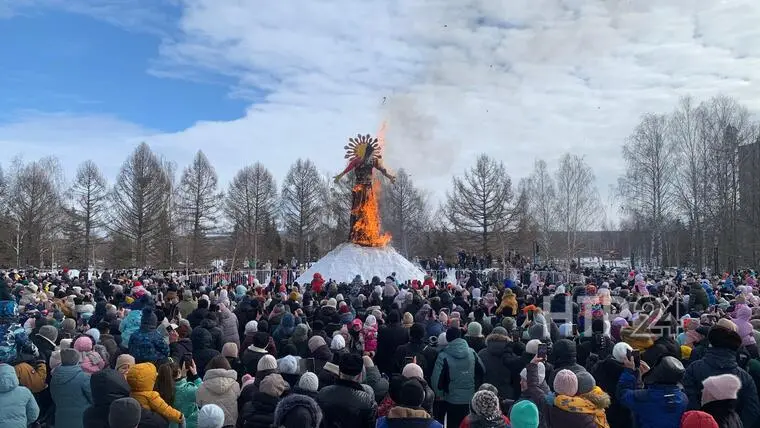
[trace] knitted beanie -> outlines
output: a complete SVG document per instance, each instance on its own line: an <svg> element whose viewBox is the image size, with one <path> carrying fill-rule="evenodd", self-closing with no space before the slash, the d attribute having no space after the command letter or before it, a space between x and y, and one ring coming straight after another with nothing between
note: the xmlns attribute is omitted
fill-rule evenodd
<svg viewBox="0 0 760 428"><path fill-rule="evenodd" d="M57 339L58 335L58 330L53 326L49 325L45 325L40 328L38 335L43 337L54 344Z"/></svg>
<svg viewBox="0 0 760 428"><path fill-rule="evenodd" d="M622 364L628 359L628 352L632 352L633 348L625 342L618 342L613 348L612 355L614 360Z"/></svg>
<svg viewBox="0 0 760 428"><path fill-rule="evenodd" d="M220 428L223 426L225 417L224 411L218 406L214 404L206 404L198 411L197 428Z"/></svg>
<svg viewBox="0 0 760 428"><path fill-rule="evenodd" d="M526 347L525 352L529 354L536 355L538 351L538 347L543 343L540 340L536 339L531 339L526 345Z"/></svg>
<svg viewBox="0 0 760 428"><path fill-rule="evenodd" d="M298 383L298 387L304 391L313 392L317 392L319 388L319 380L317 375L311 372L305 372L301 377Z"/></svg>
<svg viewBox="0 0 760 428"><path fill-rule="evenodd" d="M513 405L509 416L513 427L518 428L537 428L539 423L539 413L535 404L529 400L522 400Z"/></svg>
<svg viewBox="0 0 760 428"><path fill-rule="evenodd" d="M316 350L322 346L323 346L327 345L323 337L317 335L309 339L308 344L308 348L311 353L315 352Z"/></svg>
<svg viewBox="0 0 760 428"><path fill-rule="evenodd" d="M425 390L419 380L415 379L411 379L406 381L405 381L401 387L399 394L399 404L405 407L412 408L418 408L422 406L425 398Z"/></svg>
<svg viewBox="0 0 760 428"><path fill-rule="evenodd" d="M467 336L474 337L478 337L482 336L482 325L477 322L472 322L468 324L467 332Z"/></svg>
<svg viewBox="0 0 760 428"><path fill-rule="evenodd" d="M530 339L543 339L545 335L545 329L543 325L541 324L535 323L529 327L529 335Z"/></svg>
<svg viewBox="0 0 760 428"><path fill-rule="evenodd" d="M128 354L122 354L117 357L115 366L116 370L125 373L129 371L136 363L135 359L132 355Z"/></svg>
<svg viewBox="0 0 760 428"><path fill-rule="evenodd" d="M258 362L257 367L257 371L276 370L277 368L277 362L273 356L267 354L262 357Z"/></svg>
<svg viewBox="0 0 760 428"><path fill-rule="evenodd" d="M446 342L450 343L457 339L461 338L461 333L459 329L457 328L451 327L445 332Z"/></svg>
<svg viewBox="0 0 760 428"><path fill-rule="evenodd" d="M277 362L280 373L284 374L295 375L299 374L299 363L296 357L291 355L287 355L279 360Z"/></svg>
<svg viewBox="0 0 760 428"><path fill-rule="evenodd" d="M708 340L711 345L716 348L728 349L736 351L742 346L742 341L741 336L737 333L735 329L730 329L730 326L723 326L720 322L711 328L708 334ZM723 322L725 319L721 319Z"/></svg>
<svg viewBox="0 0 760 428"><path fill-rule="evenodd" d="M338 334L339 335L334 336L332 340L330 348L334 351L338 351L344 349L346 345L345 340L342 335Z"/></svg>
<svg viewBox="0 0 760 428"><path fill-rule="evenodd" d="M683 414L680 427L683 428L719 428L719 426L715 420L712 415L702 411L688 411Z"/></svg>
<svg viewBox="0 0 760 428"><path fill-rule="evenodd" d="M414 319L411 313L407 312L405 312L402 319L402 323L404 327L409 328L413 325L414 321Z"/></svg>
<svg viewBox="0 0 760 428"><path fill-rule="evenodd" d="M737 399L738 393L742 386L741 381L738 377L732 374L722 374L724 375L713 376L709 377L703 381L703 388L701 400L703 406L713 401L732 400Z"/></svg>
<svg viewBox="0 0 760 428"><path fill-rule="evenodd" d="M596 382L592 375L586 371L582 371L576 374L576 376L578 385L577 392L578 395L587 393L591 392L596 385Z"/></svg>
<svg viewBox="0 0 760 428"><path fill-rule="evenodd" d="M279 398L289 388L288 383L284 380L280 374L270 374L263 379L259 387L260 391L272 397Z"/></svg>
<svg viewBox="0 0 760 428"><path fill-rule="evenodd" d="M543 383L545 379L546 369L544 364L540 362L538 363L537 364L537 368L538 382L539 384ZM521 372L520 371L520 375L522 379L527 381L527 368L523 368Z"/></svg>
<svg viewBox="0 0 760 428"><path fill-rule="evenodd" d="M503 327L509 332L513 331L516 327L516 322L514 318L510 317L505 317L502 321L502 327Z"/></svg>
<svg viewBox="0 0 760 428"><path fill-rule="evenodd" d="M129 397L118 399L112 402L109 407L108 422L109 426L115 428L134 428L138 426L141 418L141 408L139 402L133 398Z"/></svg>
<svg viewBox="0 0 760 428"><path fill-rule="evenodd" d="M60 351L61 364L64 366L72 366L77 365L80 361L80 354L76 350L70 349L64 349Z"/></svg>
<svg viewBox="0 0 760 428"><path fill-rule="evenodd" d="M90 337L84 336L80 336L74 343L74 350L81 352L87 352L92 351L93 347L93 341Z"/></svg>
<svg viewBox="0 0 760 428"><path fill-rule="evenodd" d="M222 349L222 354L224 357L233 358L237 358L238 356L238 347L236 343L232 342L227 342L229 343L225 343Z"/></svg>
<svg viewBox="0 0 760 428"><path fill-rule="evenodd" d="M509 334L505 328L501 327L495 327L491 332L492 335L508 336Z"/></svg>
<svg viewBox="0 0 760 428"><path fill-rule="evenodd" d="M471 408L473 413L490 422L498 421L502 419L502 414L500 408L498 396L491 391L481 390L475 393L471 401Z"/></svg>
<svg viewBox="0 0 760 428"><path fill-rule="evenodd" d="M417 364L413 363L409 363L404 367L402 371L402 375L404 378L411 379L411 378L424 379L424 373L421 367Z"/></svg>
<svg viewBox="0 0 760 428"><path fill-rule="evenodd" d="M245 334L253 334L257 332L258 330L258 322L254 320L248 322L245 326Z"/></svg>
<svg viewBox="0 0 760 428"><path fill-rule="evenodd" d="M556 393L559 394L569 396L575 396L578 390L578 380L576 376L572 371L564 369L564 370L559 371L556 375L553 383L553 387Z"/></svg>

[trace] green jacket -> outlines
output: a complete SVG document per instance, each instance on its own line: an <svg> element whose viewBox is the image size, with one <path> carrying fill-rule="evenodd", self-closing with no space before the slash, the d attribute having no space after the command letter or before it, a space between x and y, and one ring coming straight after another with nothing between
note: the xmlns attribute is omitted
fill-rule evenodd
<svg viewBox="0 0 760 428"><path fill-rule="evenodd" d="M175 397L173 407L181 412L184 416L186 423L186 428L197 428L197 419L198 407L196 403L196 392L202 383L202 379L198 378L192 382L188 382L185 378L176 381L175 388ZM178 424L174 423L170 423L170 428L178 428Z"/></svg>
<svg viewBox="0 0 760 428"><path fill-rule="evenodd" d="M474 393L482 381L485 370L482 362L473 349L470 348L464 339L460 338L449 343L438 355L432 375L432 387L438 397L451 404L469 404Z"/></svg>

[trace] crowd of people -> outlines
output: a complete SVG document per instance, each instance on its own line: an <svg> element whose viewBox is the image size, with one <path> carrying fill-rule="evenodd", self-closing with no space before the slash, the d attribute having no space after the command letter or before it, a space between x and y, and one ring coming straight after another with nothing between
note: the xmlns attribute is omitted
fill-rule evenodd
<svg viewBox="0 0 760 428"><path fill-rule="evenodd" d="M528 272L521 278L483 284L475 274L442 280L398 281L392 272L386 279L357 277L350 283L327 282L317 273L309 284L271 282L195 284L175 275L155 272L104 272L89 279L69 276L67 272L10 271L0 272L0 427L121 428L151 427L328 428L460 427L465 428L760 428L760 352L760 305L754 271L716 277L680 272L676 275L610 274L598 271L583 283L554 284Z"/></svg>

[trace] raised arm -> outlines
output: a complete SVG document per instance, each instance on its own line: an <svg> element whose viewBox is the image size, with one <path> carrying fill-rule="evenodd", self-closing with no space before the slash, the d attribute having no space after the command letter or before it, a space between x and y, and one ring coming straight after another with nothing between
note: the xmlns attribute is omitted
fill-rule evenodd
<svg viewBox="0 0 760 428"><path fill-rule="evenodd" d="M336 183L339 181L348 173L354 169L360 164L362 160L358 158L355 158L350 162L344 170L343 172L333 178Z"/></svg>

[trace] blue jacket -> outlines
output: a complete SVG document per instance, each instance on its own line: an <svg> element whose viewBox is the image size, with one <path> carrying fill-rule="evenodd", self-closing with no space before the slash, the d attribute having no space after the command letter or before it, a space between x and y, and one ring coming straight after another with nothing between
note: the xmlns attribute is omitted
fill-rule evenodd
<svg viewBox="0 0 760 428"><path fill-rule="evenodd" d="M681 418L688 406L688 400L686 394L676 385L651 385L646 389L636 389L637 375L633 370L625 368L621 374L617 391L617 395L619 403L632 411L637 428L680 428Z"/></svg>
<svg viewBox="0 0 760 428"><path fill-rule="evenodd" d="M140 329L142 318L142 310L133 309L128 313L126 318L124 318L120 324L119 329L121 333L122 345L124 347L128 347L131 335L138 331Z"/></svg>
<svg viewBox="0 0 760 428"><path fill-rule="evenodd" d="M55 418L56 426L71 428L83 428L83 415L86 409L93 405L93 401L90 386L90 375L83 372L79 365L73 366L59 366L54 370L50 383L50 389L53 400L56 406Z"/></svg>
<svg viewBox="0 0 760 428"><path fill-rule="evenodd" d="M707 294L709 303L711 306L716 304L717 302L714 292L713 288L710 286L709 281L705 280L701 280L701 284L703 288Z"/></svg>
<svg viewBox="0 0 760 428"><path fill-rule="evenodd" d="M186 422L186 428L193 428L197 427L198 411L198 407L196 403L196 393L202 382L201 378L197 378L192 382L188 382L184 377L175 383L175 395L173 407L182 413ZM170 423L170 428L175 428L179 425L175 423Z"/></svg>
<svg viewBox="0 0 760 428"><path fill-rule="evenodd" d="M376 428L444 428L441 423L431 418L424 411L399 407L393 407L388 416L378 418L376 424Z"/></svg>
<svg viewBox="0 0 760 428"><path fill-rule="evenodd" d="M25 387L19 385L18 379L13 367L6 364L0 364L0 409L2 409L2 418L0 421L0 427L4 428L19 427L26 427L36 420L39 415L39 408L30 390Z"/></svg>
<svg viewBox="0 0 760 428"><path fill-rule="evenodd" d="M470 348L464 339L460 338L451 342L439 353L433 370L431 386L438 397L451 404L469 404L476 389L478 373L482 374L486 371L482 362L473 349Z"/></svg>
<svg viewBox="0 0 760 428"><path fill-rule="evenodd" d="M157 362L166 359L169 355L169 347L161 335L157 330L145 331L142 329L132 334L129 344L129 354L135 357L136 363L149 362Z"/></svg>

